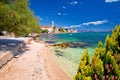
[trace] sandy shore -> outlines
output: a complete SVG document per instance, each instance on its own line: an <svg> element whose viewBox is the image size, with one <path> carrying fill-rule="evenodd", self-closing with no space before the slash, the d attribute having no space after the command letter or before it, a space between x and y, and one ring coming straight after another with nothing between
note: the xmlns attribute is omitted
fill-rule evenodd
<svg viewBox="0 0 120 80"><path fill-rule="evenodd" d="M27 49L27 51L26 51L20 55L19 55L15 58L14 58L10 61L4 66L0 69L0 80L70 80L70 79L58 66L53 56L50 54L49 47L44 44L45 43L40 43L32 41L30 45L29 43L26 47Z"/></svg>

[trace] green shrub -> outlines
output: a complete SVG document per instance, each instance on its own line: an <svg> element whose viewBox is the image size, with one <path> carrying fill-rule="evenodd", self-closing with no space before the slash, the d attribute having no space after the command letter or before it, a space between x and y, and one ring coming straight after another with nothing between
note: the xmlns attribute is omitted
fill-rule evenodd
<svg viewBox="0 0 120 80"><path fill-rule="evenodd" d="M79 65L78 71L75 77L74 76L74 80L110 80L108 79L113 80L111 79L116 80L120 80L120 25L116 26L115 30L112 31L112 35L110 37L109 34L106 38L104 46L102 46L102 42L100 42L99 41L98 46L95 50L93 58L90 60L89 58L88 51L84 52Z"/></svg>

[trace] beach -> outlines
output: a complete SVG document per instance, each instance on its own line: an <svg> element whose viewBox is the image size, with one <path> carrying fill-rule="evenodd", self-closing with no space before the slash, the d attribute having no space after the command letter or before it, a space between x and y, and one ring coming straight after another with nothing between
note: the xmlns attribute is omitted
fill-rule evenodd
<svg viewBox="0 0 120 80"><path fill-rule="evenodd" d="M8 64L3 65L0 70L0 80L71 80L59 67L55 58L52 54L51 54L49 49L50 49L48 45L47 45L43 42L36 42L32 40L29 45L28 43L26 46L26 51L21 54L22 55L17 55L17 56L12 58L9 62L6 63Z"/></svg>
<svg viewBox="0 0 120 80"><path fill-rule="evenodd" d="M90 56L90 58L92 58L95 50L95 47L97 47L98 42L101 41L104 43L105 38L107 34L112 34L109 32L84 32L82 33L74 33L70 34L72 33L58 34L45 34L41 35L40 39L46 43L48 43L50 46L51 44L50 49L51 54L55 57L56 61L60 68L62 70L72 79L74 78L77 73L77 72L79 65L83 52L87 49Z"/></svg>
<svg viewBox="0 0 120 80"><path fill-rule="evenodd" d="M23 48L17 52L14 48L13 44L12 45L13 48L10 46L6 48L6 50L10 48L12 49L13 53L15 51L15 57L12 58L7 64L3 65L1 69L0 70L0 80L72 80L75 75L76 75L82 53L87 49L89 50L89 54L91 58L95 49L94 47L96 46L98 41L101 39L102 42L104 38L105 40L105 35L108 33L95 33L97 34L89 33L76 33L71 35L67 34L63 34L45 35L40 37L40 41L31 40L30 41L28 37L27 39L21 38L16 40L24 40L24 44ZM64 45L69 45L65 47L60 46L60 45ZM12 42L20 43L18 41L11 41ZM8 39L7 42L11 42ZM3 43L5 42L2 39ZM56 45L57 46L52 46L52 45ZM18 53L18 52L22 52L23 53ZM59 44L59 46L57 45L55 44ZM100 39L98 38L101 37ZM2 46L1 49L3 48ZM17 53L16 55L16 51ZM87 37L84 37L85 36ZM21 51L22 50L24 51Z"/></svg>

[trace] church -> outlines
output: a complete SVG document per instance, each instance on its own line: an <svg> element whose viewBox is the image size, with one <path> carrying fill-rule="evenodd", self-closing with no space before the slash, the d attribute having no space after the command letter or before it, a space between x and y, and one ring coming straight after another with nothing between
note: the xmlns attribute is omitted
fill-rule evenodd
<svg viewBox="0 0 120 80"><path fill-rule="evenodd" d="M53 33L54 32L54 28L55 24L54 26L54 21L52 21L52 25L50 26L44 26L43 25L42 30L48 30L48 33Z"/></svg>

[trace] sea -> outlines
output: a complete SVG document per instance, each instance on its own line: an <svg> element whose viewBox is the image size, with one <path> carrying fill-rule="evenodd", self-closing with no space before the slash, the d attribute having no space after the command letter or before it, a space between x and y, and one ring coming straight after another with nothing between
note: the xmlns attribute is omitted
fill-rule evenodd
<svg viewBox="0 0 120 80"><path fill-rule="evenodd" d="M90 56L90 58L92 58L96 47L97 47L98 42L100 41L104 44L106 36L109 35L111 35L111 32L83 32L79 33L69 33L53 34L42 34L40 38L40 40L44 41L45 43L52 44L58 44L67 43L71 45L73 46L71 46L66 48L62 48L57 46L51 46L51 54L53 54L56 58L56 59L58 62L59 67L72 79L75 75L77 71L81 57L83 52L87 49Z"/></svg>

